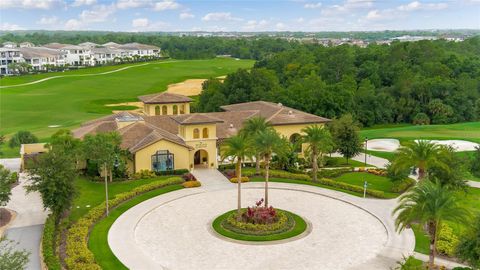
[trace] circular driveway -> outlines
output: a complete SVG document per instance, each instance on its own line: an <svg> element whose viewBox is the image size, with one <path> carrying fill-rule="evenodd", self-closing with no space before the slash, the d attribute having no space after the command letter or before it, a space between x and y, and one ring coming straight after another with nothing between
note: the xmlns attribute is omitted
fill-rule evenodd
<svg viewBox="0 0 480 270"><path fill-rule="evenodd" d="M273 206L292 211L310 221L312 225L311 233L303 238L279 244L269 245L249 245L223 240L213 235L210 228L212 219L236 206L236 190L232 184L229 188L213 190L208 188L186 189L165 194L142 203L132 208L117 219L109 231L108 242L115 255L130 269L323 269L361 269L365 264L371 269L386 269L394 264L395 259L401 257L403 253L398 251L392 259L385 259L391 255L392 237L389 226L376 215L348 200L328 197L337 192L326 191L315 187L289 184L271 183L270 201ZM242 206L252 205L264 195L261 183L244 184ZM411 242L407 249L413 249Z"/></svg>

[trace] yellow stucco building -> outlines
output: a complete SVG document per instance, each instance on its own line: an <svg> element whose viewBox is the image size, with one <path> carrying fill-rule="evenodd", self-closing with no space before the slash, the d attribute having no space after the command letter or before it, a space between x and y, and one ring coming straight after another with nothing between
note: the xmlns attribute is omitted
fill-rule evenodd
<svg viewBox="0 0 480 270"><path fill-rule="evenodd" d="M122 137L122 147L132 153L133 161L129 163L129 171L136 172L141 170L164 171L177 169L214 168L218 167L219 146L224 139L236 134L240 130L247 119L254 117L263 117L282 135L293 141L299 138L304 127L314 124L322 125L330 120L271 102L258 101L222 106L223 112L205 113L190 113L190 107L191 99L184 96L164 92L156 94L138 97L143 103L143 114L127 112L122 112L87 122L73 132L75 136L81 138L88 134L103 132L117 131Z"/></svg>

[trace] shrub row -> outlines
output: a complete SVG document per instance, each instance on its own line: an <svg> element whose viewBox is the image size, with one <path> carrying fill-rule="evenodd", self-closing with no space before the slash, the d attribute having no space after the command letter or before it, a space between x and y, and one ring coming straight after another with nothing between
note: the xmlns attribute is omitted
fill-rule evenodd
<svg viewBox="0 0 480 270"><path fill-rule="evenodd" d="M324 178L320 179L316 181L321 184L338 188L359 193L363 193L364 191L363 187L358 186L342 182L338 182L330 179ZM382 191L367 189L365 194L378 198L386 198L385 193Z"/></svg>
<svg viewBox="0 0 480 270"><path fill-rule="evenodd" d="M266 234L277 233L284 230L292 224L288 222L289 218L285 212L277 210L278 221L274 223L270 224L256 224L238 221L237 222L236 215L237 217L236 211L229 215L225 222L229 225L227 229L233 229L233 231L241 233L245 233L246 232L252 234Z"/></svg>
<svg viewBox="0 0 480 270"><path fill-rule="evenodd" d="M250 181L249 177L245 176L242 176L241 178L241 182L244 183L244 182L248 182ZM233 177L229 179L231 183L238 183L238 179L237 177Z"/></svg>
<svg viewBox="0 0 480 270"><path fill-rule="evenodd" d="M397 193L402 193L404 192L412 186L415 185L416 181L414 179L410 178L405 178L404 180L398 181L393 182L392 191L392 192Z"/></svg>
<svg viewBox="0 0 480 270"><path fill-rule="evenodd" d="M198 180L195 180L191 181L187 181L181 184L185 188L190 188L199 187L201 186L201 182L197 181Z"/></svg>
<svg viewBox="0 0 480 270"><path fill-rule="evenodd" d="M51 213L46 220L43 231L42 240L42 252L43 260L48 270L61 270L61 264L58 256L56 251L57 243L57 231L55 223L55 216Z"/></svg>
<svg viewBox="0 0 480 270"><path fill-rule="evenodd" d="M351 172L354 170L351 168L340 168L338 169L323 169L319 171L318 172L317 174L318 178L335 178L340 176L346 173Z"/></svg>
<svg viewBox="0 0 480 270"><path fill-rule="evenodd" d="M311 178L310 176L306 174L292 173L280 170L269 170L269 176L272 177L282 178L293 179L308 181L310 182ZM245 169L247 170L242 170L242 175L245 176L250 177L256 175L256 173L254 169ZM260 172L261 176L265 176L265 171L263 168Z"/></svg>
<svg viewBox="0 0 480 270"><path fill-rule="evenodd" d="M190 172L189 171L188 169L177 169L179 170L174 170L162 171L156 172L148 170L140 170L139 172L132 174L130 178L133 179L145 179L154 178L158 176L171 175L183 175Z"/></svg>
<svg viewBox="0 0 480 270"><path fill-rule="evenodd" d="M67 232L66 247L66 257L65 262L69 270L91 270L102 269L95 261L94 255L88 248L88 243L87 239L91 228L94 224L104 217L106 210L105 204L100 204L92 209L75 223L71 227ZM117 206L122 203L139 195L156 189L170 185L179 184L183 182L183 179L179 177L174 177L164 180L159 180L135 188L130 191L116 195L114 199L109 199L109 206L112 208Z"/></svg>

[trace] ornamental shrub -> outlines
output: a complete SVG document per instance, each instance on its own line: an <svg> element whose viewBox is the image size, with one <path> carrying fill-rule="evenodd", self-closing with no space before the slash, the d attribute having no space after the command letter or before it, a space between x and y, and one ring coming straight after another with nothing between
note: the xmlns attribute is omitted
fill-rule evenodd
<svg viewBox="0 0 480 270"><path fill-rule="evenodd" d="M363 187L358 186L349 184L348 183L340 182L325 178L324 178L317 180L318 183L338 188L349 191L351 191L359 193L363 193L364 191ZM367 195L378 198L386 198L385 193L382 191L367 189L366 192Z"/></svg>
<svg viewBox="0 0 480 270"><path fill-rule="evenodd" d="M61 270L61 264L58 256L56 251L57 243L57 231L55 222L56 218L53 214L50 214L46 220L43 230L42 241L42 252L43 260L49 270Z"/></svg>
<svg viewBox="0 0 480 270"><path fill-rule="evenodd" d="M66 239L66 255L65 262L68 269L73 270L101 270L100 266L96 264L93 253L88 248L88 237L91 227L97 222L104 217L106 210L105 204L100 204L92 209L75 223L70 228L67 232ZM174 177L164 180L159 180L135 188L130 191L116 195L115 198L109 200L109 206L112 208L117 206L121 203L133 198L141 194L160 188L171 185L183 183L183 179L179 177Z"/></svg>
<svg viewBox="0 0 480 270"><path fill-rule="evenodd" d="M353 168L340 168L338 169L323 169L318 172L318 178L336 178L346 173L354 171L353 170Z"/></svg>
<svg viewBox="0 0 480 270"><path fill-rule="evenodd" d="M423 113L418 113L413 117L412 122L415 125L429 125L430 123L430 119L427 114Z"/></svg>
<svg viewBox="0 0 480 270"><path fill-rule="evenodd" d="M183 180L188 181L195 181L197 180L193 174L189 173L186 173L182 175Z"/></svg>
<svg viewBox="0 0 480 270"><path fill-rule="evenodd" d="M241 181L242 183L246 182L249 182L249 177L243 176L241 177ZM231 183L238 183L238 178L236 177L231 178L229 179Z"/></svg>
<svg viewBox="0 0 480 270"><path fill-rule="evenodd" d="M138 180L139 179L149 179L157 177L157 175L153 172L149 170L140 170L139 172L135 173L132 175L132 179Z"/></svg>
<svg viewBox="0 0 480 270"><path fill-rule="evenodd" d="M391 191L395 193L402 193L414 185L415 185L416 181L413 179L409 178L405 178L404 180L399 181L395 181L393 184L392 190Z"/></svg>
<svg viewBox="0 0 480 270"><path fill-rule="evenodd" d="M449 256L454 256L454 253L459 243L459 239L457 237L453 232L452 228L445 223L442 225L438 235L437 244L437 251L442 254Z"/></svg>
<svg viewBox="0 0 480 270"><path fill-rule="evenodd" d="M200 187L201 186L201 182L195 180L193 181L187 181L183 183L182 184L183 187L188 188Z"/></svg>
<svg viewBox="0 0 480 270"><path fill-rule="evenodd" d="M292 173L280 170L269 170L269 176L279 178L294 179L308 181L312 180L310 176L306 174ZM242 176L246 176L248 177L255 176L256 174L254 169L244 169L246 170L242 170ZM262 176L265 176L265 171L263 168L260 172Z"/></svg>
<svg viewBox="0 0 480 270"><path fill-rule="evenodd" d="M182 175L190 172L189 171L188 169L176 169L178 170L174 170L160 171L154 173L158 176L171 175Z"/></svg>

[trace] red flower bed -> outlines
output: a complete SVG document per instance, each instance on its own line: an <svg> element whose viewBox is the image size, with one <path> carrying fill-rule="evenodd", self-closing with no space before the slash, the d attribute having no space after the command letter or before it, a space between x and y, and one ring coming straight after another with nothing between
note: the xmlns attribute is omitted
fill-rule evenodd
<svg viewBox="0 0 480 270"><path fill-rule="evenodd" d="M270 224L274 223L278 221L277 212L272 206L268 207L262 206L263 202L264 204L264 200L263 197L260 201L256 202L255 206L251 207L247 207L247 210L243 213L241 217L243 222L247 223L256 224Z"/></svg>

